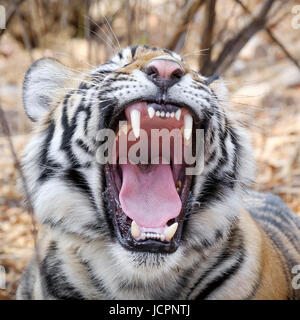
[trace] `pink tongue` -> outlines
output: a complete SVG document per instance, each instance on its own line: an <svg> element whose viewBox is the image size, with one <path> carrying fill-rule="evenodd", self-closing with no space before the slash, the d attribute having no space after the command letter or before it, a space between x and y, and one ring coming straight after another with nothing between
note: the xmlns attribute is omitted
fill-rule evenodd
<svg viewBox="0 0 300 320"><path fill-rule="evenodd" d="M137 165L128 164L124 165L120 165L122 169L123 180L121 190L119 196L123 211L140 226L151 228L161 227L166 225L167 221L178 216L181 210L181 201L176 190L171 169L169 164L163 164L151 165L151 167L145 170L140 169Z"/></svg>

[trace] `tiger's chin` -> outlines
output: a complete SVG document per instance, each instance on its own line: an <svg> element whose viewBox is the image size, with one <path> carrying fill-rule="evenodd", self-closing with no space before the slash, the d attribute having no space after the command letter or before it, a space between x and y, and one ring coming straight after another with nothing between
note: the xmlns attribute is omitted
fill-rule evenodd
<svg viewBox="0 0 300 320"><path fill-rule="evenodd" d="M107 163L104 167L106 186L105 199L110 209L109 218L115 235L122 246L130 251L161 254L175 252L181 243L185 220L188 213L188 201L191 194L192 176L186 174L186 169L192 165L185 162L184 152L188 146L193 154L195 139L195 129L197 122L195 115L188 107L172 103L152 101L137 101L123 107L121 112L112 120L110 126L116 134L115 146L116 148L115 163ZM164 147L163 142L166 137L171 142ZM122 149L126 144L126 150Z"/></svg>

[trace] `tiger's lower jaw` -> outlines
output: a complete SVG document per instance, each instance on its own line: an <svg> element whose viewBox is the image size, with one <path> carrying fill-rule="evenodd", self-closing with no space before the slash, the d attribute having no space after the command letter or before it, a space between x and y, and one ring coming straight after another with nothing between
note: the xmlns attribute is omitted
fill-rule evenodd
<svg viewBox="0 0 300 320"><path fill-rule="evenodd" d="M191 181L191 177L184 178L182 189L180 196L182 203L182 208L180 214L175 218L169 220L167 225L162 227L151 228L152 232L146 231L150 229L138 225L135 221L130 218L123 212L122 207L118 200L119 199L117 189L114 185L114 180L112 176L114 170L111 165L108 164L104 167L107 185L107 191L104 195L109 197L105 200L110 208L109 212L113 215L110 219L112 225L116 236L119 242L123 247L132 251L160 254L166 253L166 254L175 252L178 248L180 244L186 211L186 206L190 189Z"/></svg>

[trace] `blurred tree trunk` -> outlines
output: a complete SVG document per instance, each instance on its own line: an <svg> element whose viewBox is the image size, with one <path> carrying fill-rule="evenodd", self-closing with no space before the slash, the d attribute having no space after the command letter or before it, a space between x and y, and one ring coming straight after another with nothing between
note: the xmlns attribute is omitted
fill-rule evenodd
<svg viewBox="0 0 300 320"><path fill-rule="evenodd" d="M131 5L130 0L126 0L126 13L127 31L127 45L132 45L134 36L133 25L134 27L134 14L133 9Z"/></svg>
<svg viewBox="0 0 300 320"><path fill-rule="evenodd" d="M186 30L189 23L193 20L195 15L198 11L201 6L205 1L206 0L190 0L190 2L184 7L184 11L181 14L181 18L180 16L178 26L176 29L170 40L166 46L167 49L171 50L175 50L180 39L182 35Z"/></svg>
<svg viewBox="0 0 300 320"><path fill-rule="evenodd" d="M209 74L211 66L211 59L212 43L213 35L215 20L215 12L216 0L207 0L205 3L204 20L204 24L200 45L200 54L199 69L202 75L208 76L211 74Z"/></svg>
<svg viewBox="0 0 300 320"><path fill-rule="evenodd" d="M253 18L251 22L246 25L243 29L238 32L236 36L226 42L217 59L213 62L208 65L205 69L206 74L210 75L216 72L220 73L224 73L231 65L236 58L239 53L242 49L247 43L256 33L264 28L268 19L268 14L271 8L276 0L266 0L261 6L261 8L257 16Z"/></svg>
<svg viewBox="0 0 300 320"><path fill-rule="evenodd" d="M267 33L274 43L278 45L285 54L290 61L300 70L300 63L296 60L298 59L294 58L284 45L273 33L271 29L273 27L277 25L275 24L279 23L276 21L272 26L272 27L265 26L264 28ZM235 0L243 9L248 15L251 15L251 11L243 4L241 0Z"/></svg>
<svg viewBox="0 0 300 320"><path fill-rule="evenodd" d="M10 4L6 10L6 27L7 29L9 25L12 20L12 19L16 13L19 7L25 0L14 0L16 1L11 1ZM5 29L0 29L0 36L4 33Z"/></svg>

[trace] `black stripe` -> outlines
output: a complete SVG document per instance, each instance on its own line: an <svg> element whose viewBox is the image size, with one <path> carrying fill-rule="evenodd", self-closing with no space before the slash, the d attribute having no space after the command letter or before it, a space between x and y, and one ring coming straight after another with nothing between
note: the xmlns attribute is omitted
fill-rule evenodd
<svg viewBox="0 0 300 320"><path fill-rule="evenodd" d="M132 46L131 49L132 58L134 58L134 57L136 53L136 51L138 47L136 44L136 46Z"/></svg>
<svg viewBox="0 0 300 320"><path fill-rule="evenodd" d="M208 275L220 266L225 262L229 260L232 256L238 252L243 245L243 243L239 230L236 226L237 225L232 225L231 228L227 241L223 244L223 249L220 255L217 259L215 263L206 270L200 277L190 290L189 295L188 293L187 298L188 300L193 292Z"/></svg>
<svg viewBox="0 0 300 320"><path fill-rule="evenodd" d="M104 75L109 74L113 72L113 70L109 69L105 70L101 70L98 72L100 75Z"/></svg>
<svg viewBox="0 0 300 320"><path fill-rule="evenodd" d="M106 296L107 300L108 298L112 299L113 298L111 294L108 292L106 288L103 280L98 278L95 274L93 269L89 262L85 261L81 259L81 264L84 266L87 273L88 277L90 280L92 285L96 288L98 292Z"/></svg>
<svg viewBox="0 0 300 320"><path fill-rule="evenodd" d="M54 134L55 128L54 122L50 120L50 124L46 130L47 132L48 130L47 135L45 140L41 148L42 150L39 157L39 166L41 170L41 173L38 179L39 182L43 182L47 180L50 176L52 176L56 173L58 168L61 168L61 165L53 161L48 159L48 153L50 144Z"/></svg>
<svg viewBox="0 0 300 320"><path fill-rule="evenodd" d="M87 115L86 116L84 123L84 132L87 137L88 132L87 131L88 127L88 123L91 117L91 107L89 104L89 106L85 108L85 111Z"/></svg>
<svg viewBox="0 0 300 320"><path fill-rule="evenodd" d="M227 194L229 188L230 190L234 189L236 182L236 171L228 171L221 173L222 169L228 162L228 154L225 143L224 137L219 130L219 132L222 155L213 171L208 174L206 180L203 185L197 200L200 202L200 210L207 209L212 202L222 201ZM238 170L238 158L240 154L240 148L235 134L232 129L228 129L231 137L231 141L234 145L235 151L233 155L233 162L232 166L234 170Z"/></svg>
<svg viewBox="0 0 300 320"><path fill-rule="evenodd" d="M79 147L85 152L90 155L94 155L94 151L93 153L89 148L88 145L86 145L82 139L77 139L76 142L77 146Z"/></svg>
<svg viewBox="0 0 300 320"><path fill-rule="evenodd" d="M98 129L100 130L106 128L110 128L110 125L114 111L114 105L116 105L116 101L112 99L108 100L100 96L99 95L100 104L99 102L99 107L101 114L99 121L99 125Z"/></svg>
<svg viewBox="0 0 300 320"><path fill-rule="evenodd" d="M206 288L198 295L196 299L198 300L202 300L207 298L210 294L218 288L222 286L226 281L236 274L236 273L240 268L244 261L245 257L244 249L241 245L240 250L240 251L236 260L235 263L224 271L223 270L223 274L216 278L206 286Z"/></svg>
<svg viewBox="0 0 300 320"><path fill-rule="evenodd" d="M287 262L291 267L297 264L297 261L289 254L287 249L285 245L281 241L278 237L278 233L282 233L289 241L291 245L292 245L296 252L300 252L299 251L298 243L293 241L294 239L290 237L294 235L290 233L289 233L285 226L284 226L270 217L266 217L254 215L252 213L252 215L255 219L259 221L259 220L262 221L262 227L271 238L278 248L282 253L285 257ZM273 230L268 226L270 225L278 231Z"/></svg>
<svg viewBox="0 0 300 320"><path fill-rule="evenodd" d="M72 167L77 166L79 162L77 158L72 151L71 144L72 138L74 134L75 130L77 126L77 123L76 123L78 115L81 112L86 112L84 105L85 98L83 97L82 97L78 107L71 121L71 122L70 126L69 123L67 115L67 105L68 97L65 98L62 117L62 125L64 129L63 132L61 144L60 148L67 154L68 158L72 164L74 166Z"/></svg>
<svg viewBox="0 0 300 320"><path fill-rule="evenodd" d="M282 219L281 221L275 220L273 216L268 214L264 215L257 213L252 213L251 215L258 221L260 221L272 224L275 227L282 233L287 237L294 247L296 251L300 252L300 244L298 240L298 239L293 238L295 237L294 230L291 233L291 225L284 220ZM282 217L278 216L279 220Z"/></svg>
<svg viewBox="0 0 300 320"><path fill-rule="evenodd" d="M95 203L92 191L91 190L86 179L85 179L84 175L75 168L72 168L65 171L63 176L62 179L67 182L70 182L75 188L79 190L83 193L87 195L90 200L92 200L92 204L95 208Z"/></svg>
<svg viewBox="0 0 300 320"><path fill-rule="evenodd" d="M47 156L48 158L48 150L49 146L54 134L55 126L53 121L50 121L50 124L46 130L48 131L47 135L42 147L42 151L40 155L40 163L42 164L46 164L48 161Z"/></svg>
<svg viewBox="0 0 300 320"><path fill-rule="evenodd" d="M53 297L57 299L65 300L69 299L76 300L83 300L84 298L82 295L73 285L67 278L62 269L63 261L57 258L58 256L58 251L57 246L54 240L50 245L47 251L46 257L41 263L41 275L45 281L44 282L48 293Z"/></svg>
<svg viewBox="0 0 300 320"><path fill-rule="evenodd" d="M176 285L175 289L172 290L172 294L171 295L168 291L164 296L159 297L155 297L155 299L168 300L176 300L180 296L182 292L186 287L186 285L192 277L195 272L195 271L199 266L199 262L196 262L192 267L184 271L185 272L181 275L178 275L177 279L176 280ZM164 290L161 291L164 292Z"/></svg>
<svg viewBox="0 0 300 320"><path fill-rule="evenodd" d="M87 90L88 88L86 82L81 82L79 86L79 90L77 91Z"/></svg>

